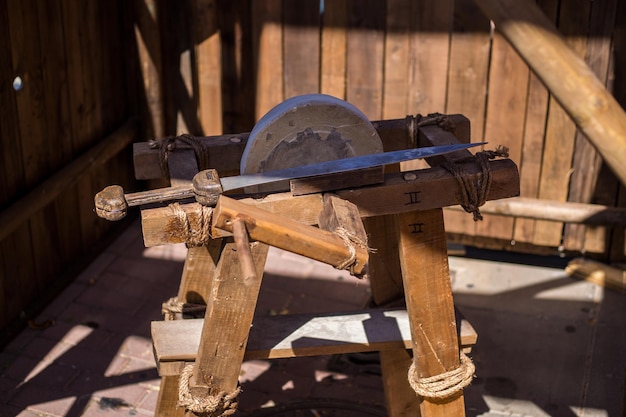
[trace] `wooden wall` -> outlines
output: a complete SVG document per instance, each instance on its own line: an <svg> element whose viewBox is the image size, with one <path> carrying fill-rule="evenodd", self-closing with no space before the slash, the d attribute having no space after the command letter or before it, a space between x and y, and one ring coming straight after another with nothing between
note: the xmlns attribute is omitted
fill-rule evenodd
<svg viewBox="0 0 626 417"><path fill-rule="evenodd" d="M176 53L164 82L175 101L165 113L169 129L204 134L250 131L255 121L276 104L293 95L321 92L349 100L373 120L434 112L464 114L471 119L473 140L509 146L511 157L520 166L522 196L550 200L625 205L626 193L570 118L472 0L417 1L405 0L325 0L321 11L319 0L263 0L231 1L192 0L182 12L179 6L165 5L164 15L176 15L177 23L168 22L162 33L178 33L177 40L186 37L191 52L187 61L180 48L164 48L170 54ZM463 213L447 211L446 222L450 240L484 247L551 254L590 253L613 259L624 259L624 230L489 215L479 224ZM541 8L565 36L569 45L585 60L621 103L626 103L625 1L615 0L537 0ZM189 100L195 100L187 117L181 117ZM181 94L184 83L191 88Z"/></svg>
<svg viewBox="0 0 626 417"><path fill-rule="evenodd" d="M0 49L3 53L0 62L0 328L0 343L64 285L77 269L109 235L113 225L97 218L93 211L93 195L106 185L116 182L129 185L132 178L132 160L128 144L138 140L135 124L130 120L136 112L129 75L133 66L128 62L133 52L126 45L128 38L132 39L131 17L121 1L69 1L2 0L0 4Z"/></svg>
<svg viewBox="0 0 626 417"><path fill-rule="evenodd" d="M91 148L111 140L111 134L135 116L140 129L134 141L189 132L198 135L247 132L268 109L293 95L321 92L348 100L373 120L404 117L408 114L462 113L471 119L473 140L508 146L521 171L522 195L547 200L588 202L625 206L626 193L585 138L537 78L471 0L313 0L204 0L62 1L8 0L0 1L0 47L7 53L0 63L0 107L2 111L0 169L0 207L5 231L9 211ZM108 183L133 184L128 149L107 163L93 168L61 187L57 195L0 238L0 328L17 317L66 270L106 236L112 226L92 215L92 195ZM469 214L447 211L446 223L451 241L483 247L554 254L584 252L615 260L624 260L624 229L582 226L488 215L483 222L474 223ZM544 11L622 104L626 103L626 0L537 0ZM16 91L11 84L17 75L23 79L23 87Z"/></svg>

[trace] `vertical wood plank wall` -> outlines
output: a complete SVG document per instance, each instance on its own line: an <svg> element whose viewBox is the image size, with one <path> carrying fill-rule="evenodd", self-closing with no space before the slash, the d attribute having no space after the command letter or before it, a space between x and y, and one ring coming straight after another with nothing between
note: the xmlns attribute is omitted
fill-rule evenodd
<svg viewBox="0 0 626 417"><path fill-rule="evenodd" d="M131 13L124 8L122 2L84 2L67 0L51 2L11 0L0 2L0 48L3 52L0 69L0 212L16 207L31 193L41 189L41 185L70 164L95 145L107 141L108 136L126 123L136 112L127 76L134 67L127 58L137 59L136 54L129 52L126 42L132 38ZM110 233L115 226L102 221L95 216L93 209L93 195L106 185L113 183L132 185L132 160L128 147L126 152L110 159L104 164L94 162L77 178L66 179L64 189L46 189L56 194L52 202L37 207L32 215L23 222L3 221L0 227L3 237L0 241L0 345L37 307L57 291L76 269ZM22 83L13 84L18 76Z"/></svg>
<svg viewBox="0 0 626 417"><path fill-rule="evenodd" d="M7 0L0 2L0 48L7 53L0 63L0 106L3 118L0 128L0 207L3 211L135 115L141 127L139 140L185 133L201 135L248 132L259 118L279 102L296 94L325 93L350 101L372 119L404 118L407 114L464 113L472 122L472 141L490 141L489 149L505 144L520 167L522 196L544 199L626 206L626 192L564 111L472 0L302 0L188 0L177 2L150 0L81 2L76 0L49 2ZM107 184L133 185L129 150L106 165L89 172L0 241L0 330L53 284L54 280L107 234L111 226L92 215L92 195ZM446 211L446 227L451 241L489 248L555 254L561 251L588 252L613 260L625 260L624 229L583 226L489 215L476 224L468 214ZM626 0L537 0L539 5L622 104L626 104ZM23 88L16 91L11 84L17 75L23 79Z"/></svg>

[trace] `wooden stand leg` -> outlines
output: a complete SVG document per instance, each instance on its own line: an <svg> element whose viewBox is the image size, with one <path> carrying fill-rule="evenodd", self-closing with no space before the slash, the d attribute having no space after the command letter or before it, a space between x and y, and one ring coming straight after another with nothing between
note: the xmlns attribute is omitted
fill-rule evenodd
<svg viewBox="0 0 626 417"><path fill-rule="evenodd" d="M207 246L189 248L187 254L177 297L178 301L183 303L204 304L209 297L213 278L216 273L217 264L222 250L222 239L209 241ZM178 399L179 376L164 376L161 381L160 391L155 413L155 417L169 417L173 416L180 417L184 416L184 409L176 406Z"/></svg>
<svg viewBox="0 0 626 417"><path fill-rule="evenodd" d="M403 285L398 250L397 215L387 215L364 219L364 224L369 236L368 245L376 250L370 254L370 260L368 271L373 299L376 304L383 304L403 296ZM387 413L391 417L420 416L419 398L409 385L407 378L407 372L411 362L411 357L406 349L379 351Z"/></svg>
<svg viewBox="0 0 626 417"><path fill-rule="evenodd" d="M163 376L161 379L160 389L155 412L155 417L183 417L185 413L184 408L177 407L179 383L179 376Z"/></svg>
<svg viewBox="0 0 626 417"><path fill-rule="evenodd" d="M399 242L399 251L407 308L410 319L415 368L421 378L437 375L455 369L459 366L459 349L450 279L442 208L427 211L407 213L398 215ZM421 415L425 417L440 416L465 416L463 392L450 399L436 402L425 398L420 403Z"/></svg>
<svg viewBox="0 0 626 417"><path fill-rule="evenodd" d="M256 268L258 279L251 282L244 282L235 243L227 243L222 251L208 300L200 344L190 385L192 394L198 397L210 395L214 396L222 392L231 393L237 388L239 376L260 287L264 265L269 247L259 242L255 242L250 245Z"/></svg>

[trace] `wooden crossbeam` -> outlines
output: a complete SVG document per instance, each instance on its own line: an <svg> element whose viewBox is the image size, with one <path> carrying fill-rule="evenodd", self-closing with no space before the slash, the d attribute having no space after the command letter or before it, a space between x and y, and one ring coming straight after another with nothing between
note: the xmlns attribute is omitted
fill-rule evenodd
<svg viewBox="0 0 626 417"><path fill-rule="evenodd" d="M412 172L386 174L384 184L349 190L340 190L336 192L339 197L356 205L363 218L457 205L461 203L457 181L447 170L437 167ZM270 195L264 198L247 198L240 201L274 213L279 213L293 220L309 225L317 223L319 214L322 209L322 196L317 194L295 197L288 193ZM175 213L167 207L145 209L141 212L144 243L147 247L184 242L187 231L179 221ZM500 199L519 195L519 173L514 162L507 159L491 161L492 183L487 200ZM192 227L199 223L201 207L198 203L181 204L181 208L186 212ZM472 163L464 163L463 168L470 179L477 179L482 175L479 167Z"/></svg>
<svg viewBox="0 0 626 417"><path fill-rule="evenodd" d="M253 359L266 359L322 355L342 353L376 351L401 348L410 349L412 342L408 316L406 310L390 309L372 309L362 311L337 314L300 314L256 317L251 328L244 358L248 360ZM190 319L174 321L156 321L151 324L155 356L161 376L176 375L179 370L179 363L196 361L204 319ZM477 335L470 323L463 319L459 321L458 331L461 348L468 348L476 343Z"/></svg>

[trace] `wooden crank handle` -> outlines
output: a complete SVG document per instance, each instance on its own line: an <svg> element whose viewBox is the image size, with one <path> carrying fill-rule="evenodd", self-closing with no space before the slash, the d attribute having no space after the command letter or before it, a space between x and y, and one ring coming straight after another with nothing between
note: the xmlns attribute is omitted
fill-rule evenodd
<svg viewBox="0 0 626 417"><path fill-rule="evenodd" d="M117 185L108 186L97 194L94 199L96 212L98 216L110 221L115 221L120 220L125 217L128 207L152 203L158 203L168 201L185 199L195 197L199 203L208 206L214 206L222 192L222 187L216 170L210 169L197 173L192 182L192 186L186 186L170 187L126 194L121 186Z"/></svg>

